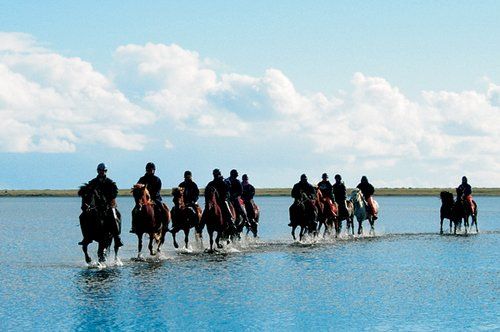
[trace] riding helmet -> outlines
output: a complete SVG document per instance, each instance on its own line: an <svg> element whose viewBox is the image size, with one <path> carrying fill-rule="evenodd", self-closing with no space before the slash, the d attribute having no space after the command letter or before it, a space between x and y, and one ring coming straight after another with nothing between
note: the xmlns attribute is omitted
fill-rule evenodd
<svg viewBox="0 0 500 332"><path fill-rule="evenodd" d="M233 177L237 177L238 175L238 173L236 169L232 169L230 172L230 176Z"/></svg>
<svg viewBox="0 0 500 332"><path fill-rule="evenodd" d="M104 163L100 163L99 165L98 163L97 170L98 171L107 171L107 167Z"/></svg>
<svg viewBox="0 0 500 332"><path fill-rule="evenodd" d="M145 169L148 170L156 170L155 164L152 162L148 162L146 165Z"/></svg>

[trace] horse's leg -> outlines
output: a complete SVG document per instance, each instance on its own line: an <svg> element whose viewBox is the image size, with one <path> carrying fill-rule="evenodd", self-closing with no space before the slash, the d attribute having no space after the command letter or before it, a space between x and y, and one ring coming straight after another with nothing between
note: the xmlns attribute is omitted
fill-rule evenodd
<svg viewBox="0 0 500 332"><path fill-rule="evenodd" d="M104 255L105 246L104 241L99 241L98 244L98 261L101 263L105 262L105 253Z"/></svg>
<svg viewBox="0 0 500 332"><path fill-rule="evenodd" d="M336 231L335 237L339 237L338 236L340 233L341 228L340 224L341 226L341 221L339 221L337 217L333 217L333 222L335 229L335 233Z"/></svg>
<svg viewBox="0 0 500 332"><path fill-rule="evenodd" d="M293 238L293 240L296 240L295 231L297 227L295 224L293 227L292 225L292 229L291 234Z"/></svg>
<svg viewBox="0 0 500 332"><path fill-rule="evenodd" d="M188 241L190 230L190 228L188 227L184 229L185 239L185 248L188 249Z"/></svg>
<svg viewBox="0 0 500 332"><path fill-rule="evenodd" d="M469 216L467 215L465 216L464 217L464 229L466 235L468 233L469 221Z"/></svg>
<svg viewBox="0 0 500 332"><path fill-rule="evenodd" d="M374 235L375 234L374 223L375 221L374 216L370 216L369 221L371 227L370 231L370 235Z"/></svg>
<svg viewBox="0 0 500 332"><path fill-rule="evenodd" d="M254 220L252 220L251 226L251 230L253 234L254 239L255 238L257 237L258 229L258 223Z"/></svg>
<svg viewBox="0 0 500 332"><path fill-rule="evenodd" d="M224 247L220 244L221 232L217 232L217 235L215 241L218 249L220 249ZM229 239L228 242L229 244Z"/></svg>
<svg viewBox="0 0 500 332"><path fill-rule="evenodd" d="M304 234L305 234L306 228L302 226L300 226L299 239L299 241L302 241Z"/></svg>
<svg viewBox="0 0 500 332"><path fill-rule="evenodd" d="M452 226L453 228L452 224L452 222L454 226L454 221L453 223L452 218L448 219L450 220L449 225L450 232L449 230L450 235L452 232ZM455 232L456 234L456 229Z"/></svg>
<svg viewBox="0 0 500 332"><path fill-rule="evenodd" d="M85 256L85 260L87 264L90 264L92 260L91 259L91 258L88 253L88 243L84 242L82 246L82 250L83 250Z"/></svg>
<svg viewBox="0 0 500 332"><path fill-rule="evenodd" d="M442 236L443 232L443 223L444 219L441 215L440 220L440 233Z"/></svg>
<svg viewBox="0 0 500 332"><path fill-rule="evenodd" d="M153 246L154 234L149 234L149 241L148 248L150 252L150 255L153 256L155 255L155 252L153 250Z"/></svg>
<svg viewBox="0 0 500 332"><path fill-rule="evenodd" d="M138 241L138 256L136 257L141 258L142 254L141 253L143 245L143 234L141 233L142 234L137 233Z"/></svg>
<svg viewBox="0 0 500 332"><path fill-rule="evenodd" d="M177 232L172 229L171 232L173 240L173 244L175 248L179 248L179 246L176 240L176 236Z"/></svg>
<svg viewBox="0 0 500 332"><path fill-rule="evenodd" d="M214 244L213 235L213 231L208 231L209 236L210 250L208 251L212 252L213 250L213 242Z"/></svg>
<svg viewBox="0 0 500 332"><path fill-rule="evenodd" d="M358 220L358 235L361 235L363 230L362 225L362 220Z"/></svg>

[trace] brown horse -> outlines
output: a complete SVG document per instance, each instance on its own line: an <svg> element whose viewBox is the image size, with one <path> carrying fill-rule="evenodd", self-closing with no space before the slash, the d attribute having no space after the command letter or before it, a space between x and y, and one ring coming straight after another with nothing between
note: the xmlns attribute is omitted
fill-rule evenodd
<svg viewBox="0 0 500 332"><path fill-rule="evenodd" d="M338 235L341 231L342 227L342 221L346 220L346 224L347 232L348 234L350 229L353 232L350 234L354 235L354 222L353 224L354 216L354 206L352 201L348 200L346 200L345 202L344 200L345 207L341 207L340 203L339 205L338 203L339 208L338 217L337 219L338 223L338 228L337 233Z"/></svg>
<svg viewBox="0 0 500 332"><path fill-rule="evenodd" d="M248 201L244 201L245 209L247 213L248 221L249 222L245 225L247 230L246 235L248 235L250 231L251 231L255 239L257 236L258 232L258 228L260 216L260 210L256 203L255 203L253 199L252 199Z"/></svg>
<svg viewBox="0 0 500 332"><path fill-rule="evenodd" d="M148 248L152 256L159 252L165 239L165 235L168 230L168 226L171 216L168 207L164 204L158 206L152 201L148 190L144 184L136 184L132 189L132 193L136 204L132 211L132 221L134 232L138 238L138 258L141 258L142 244L142 238L144 233L148 234L150 238ZM153 250L153 240L156 242L157 246L156 252Z"/></svg>
<svg viewBox="0 0 500 332"><path fill-rule="evenodd" d="M185 247L188 248L188 240L189 236L190 228L195 227L196 230L199 226L202 213L200 206L186 206L184 199L184 188L181 187L172 189L172 193L174 206L171 211L172 223L172 227L170 231L172 235L174 247L178 248L179 246L176 240L176 233L182 230L185 236Z"/></svg>
<svg viewBox="0 0 500 332"><path fill-rule="evenodd" d="M119 211L115 208L116 218L109 204L96 188L89 184L85 184L79 188L78 194L82 199L82 212L79 217L82 234L84 238L82 242L82 249L84 253L86 262L90 264L92 260L88 253L88 245L93 241L98 242L98 259L99 263L104 263L106 259L106 254L109 250L113 239L112 231L112 227L110 223L115 222L117 223L118 230L121 230L121 217ZM118 260L118 254L119 246L115 245L114 249L115 255L115 260Z"/></svg>
<svg viewBox="0 0 500 332"><path fill-rule="evenodd" d="M316 206L315 200L311 199L302 191L300 198L295 200L289 209L290 225L292 229L291 233L294 240L296 240L295 231L297 227L300 227L299 237L299 241L301 241L306 231L310 234L317 235L317 221L318 210Z"/></svg>
<svg viewBox="0 0 500 332"><path fill-rule="evenodd" d="M472 221L470 228L475 225L477 233L478 232L477 217L477 204L473 199L471 203L461 197L461 192L457 191L457 198L455 201L452 193L445 191L440 193L442 204L440 211L440 234L443 234L443 223L444 219L450 219L450 234L452 231L452 223L454 224L453 233L456 234L457 230L461 228L462 220L464 223L465 234L467 234L469 226L469 217L472 217ZM473 207L470 205L473 204Z"/></svg>
<svg viewBox="0 0 500 332"><path fill-rule="evenodd" d="M340 231L338 221L338 207L337 203L331 200L331 198L323 196L321 190L317 189L316 194L315 204L318 210L318 234L323 224L325 225L324 238L327 234L331 234L331 231L334 227L336 231L336 237Z"/></svg>
<svg viewBox="0 0 500 332"><path fill-rule="evenodd" d="M205 207L202 215L200 224L196 231L201 234L204 227L206 224L208 235L209 233L210 248L207 252L214 252L213 244L214 242L213 236L214 232L217 232L217 235L215 239L216 244L219 249L223 247L220 243L220 239L223 233L225 227L224 220L221 209L218 203L216 198L217 192L215 188L210 186L205 189Z"/></svg>

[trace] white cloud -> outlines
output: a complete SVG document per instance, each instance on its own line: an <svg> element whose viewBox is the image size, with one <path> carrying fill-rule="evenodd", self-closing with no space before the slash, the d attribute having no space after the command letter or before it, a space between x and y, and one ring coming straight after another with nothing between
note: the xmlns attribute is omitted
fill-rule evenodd
<svg viewBox="0 0 500 332"><path fill-rule="evenodd" d="M91 64L78 58L68 58L37 46L33 38L27 35L1 33L0 44L5 43L0 50L0 110L3 126L8 125L10 129L0 131L0 151L19 152L74 152L79 144L84 144L89 141L108 146L131 150L140 150L148 139L143 135L133 133L137 126L151 123L154 118L153 114L131 103L121 92L116 89L108 78L93 69Z"/></svg>
<svg viewBox="0 0 500 332"><path fill-rule="evenodd" d="M173 144L163 136L162 130L173 129L190 136L180 144L193 144L208 137L239 137L241 142L274 152L308 150L319 159L337 160L340 168L347 167L358 172L388 172L409 168L419 168L419 176L397 175L414 186L429 180L429 176L442 179L445 184L454 180L457 172L471 174L486 182L500 183L500 175L495 171L500 165L500 87L489 81L486 91L424 91L420 102L411 100L384 78L355 73L351 81L352 89L334 94L318 93L304 94L296 89L291 79L278 69L270 68L260 77L220 72L211 60L203 59L199 54L176 45L153 44L120 46L115 52L112 74L108 76L96 71L91 64L79 58L63 56L40 46L30 35L0 32L0 151L19 152L74 152L82 144L103 144L112 148L140 150L148 143L158 141L166 149L173 149ZM397 181L387 176L379 182L394 185ZM233 147L228 139L221 148Z"/></svg>

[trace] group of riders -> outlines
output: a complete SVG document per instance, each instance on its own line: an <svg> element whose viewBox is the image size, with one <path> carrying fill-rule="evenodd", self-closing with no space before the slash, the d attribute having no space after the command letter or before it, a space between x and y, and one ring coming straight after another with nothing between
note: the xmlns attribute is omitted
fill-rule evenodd
<svg viewBox="0 0 500 332"><path fill-rule="evenodd" d="M321 192L321 198L324 204L331 209L335 203L338 207L338 215L344 215L348 214L347 201L347 189L340 174L334 175L335 183L331 184L327 173L322 173L322 180L317 185L318 190ZM365 201L367 212L373 215L375 220L377 219L377 210L373 198L375 190L372 184L370 184L366 176L362 176L360 183L356 186L361 192ZM292 190L291 195L296 201L302 199L304 193L309 199L313 200L317 197L317 192L314 186L309 183L306 175L302 174L299 182L294 185Z"/></svg>
<svg viewBox="0 0 500 332"><path fill-rule="evenodd" d="M239 174L236 169L231 170L229 178L224 178L219 169L213 169L213 180L208 183L205 190L205 200L210 191L206 188L213 188L215 192L215 198L221 211L222 219L225 225L231 225L235 219L235 213L239 216L244 224L248 225L251 220L257 223L256 216L258 212L258 208L254 202L255 188L251 185L247 174L242 175L242 182L238 178ZM322 173L322 180L315 187L309 183L306 175L302 174L299 182L294 185L290 195L297 202L306 197L312 200L316 199L319 192L323 205L333 210L335 204L338 216L349 215L349 202L347 198L347 190L340 174L334 176L335 182L331 184L327 173ZM121 229L120 215L116 207L116 199L118 192L117 184L107 176L107 166L101 162L97 167L97 176L89 182L105 203L105 221L117 247L124 246L120 237ZM164 206L161 194L162 183L160 178L155 175L156 167L154 163L148 162L145 168L145 174L136 182L148 189L150 199L159 215L168 213ZM184 180L177 186L182 189L182 196L185 206L195 212L201 210L198 204L200 192L198 185L194 182L191 171L187 170L184 174ZM373 220L377 219L377 206L373 198L375 191L374 186L368 182L367 176L363 176L356 188L361 192L366 212L372 216ZM456 188L457 194L457 200L461 199L469 205L474 212L475 206L472 197L472 189L464 175L460 185ZM85 236L86 221L81 219L83 239L79 244L86 246L93 240ZM133 218L131 233L136 233L135 226ZM82 203L82 211L90 208ZM288 225L293 227L292 222Z"/></svg>
<svg viewBox="0 0 500 332"><path fill-rule="evenodd" d="M210 187L215 189L216 200L221 210L224 223L229 226L235 219L234 212L242 219L242 223L247 225L251 222L257 223L258 208L254 202L255 188L250 182L247 174L243 174L241 182L238 178L239 174L235 169L231 170L229 178L224 178L219 169L213 169L213 180L208 183L206 188ZM120 237L121 229L121 224L118 210L116 208L116 199L118 192L117 184L107 176L107 166L101 162L97 167L97 176L88 183L100 196L106 202L104 219L113 238L116 247L122 247L123 243ZM163 200L161 195L162 183L161 179L155 175L156 167L153 162L147 162L145 169L145 173L137 182L137 186L142 186L147 189L149 197L153 204L156 213L163 219L170 218L166 216L169 210L164 208ZM185 207L195 213L201 210L198 204L200 192L198 186L193 180L192 172L188 170L184 172L184 180L177 187L182 190L182 197ZM86 220L81 219L81 225L84 238L78 245L87 245L93 241L85 236ZM133 217L130 233L137 233L135 220ZM89 208L82 203L82 212ZM205 190L205 199L210 190ZM256 227L254 234L256 237Z"/></svg>

